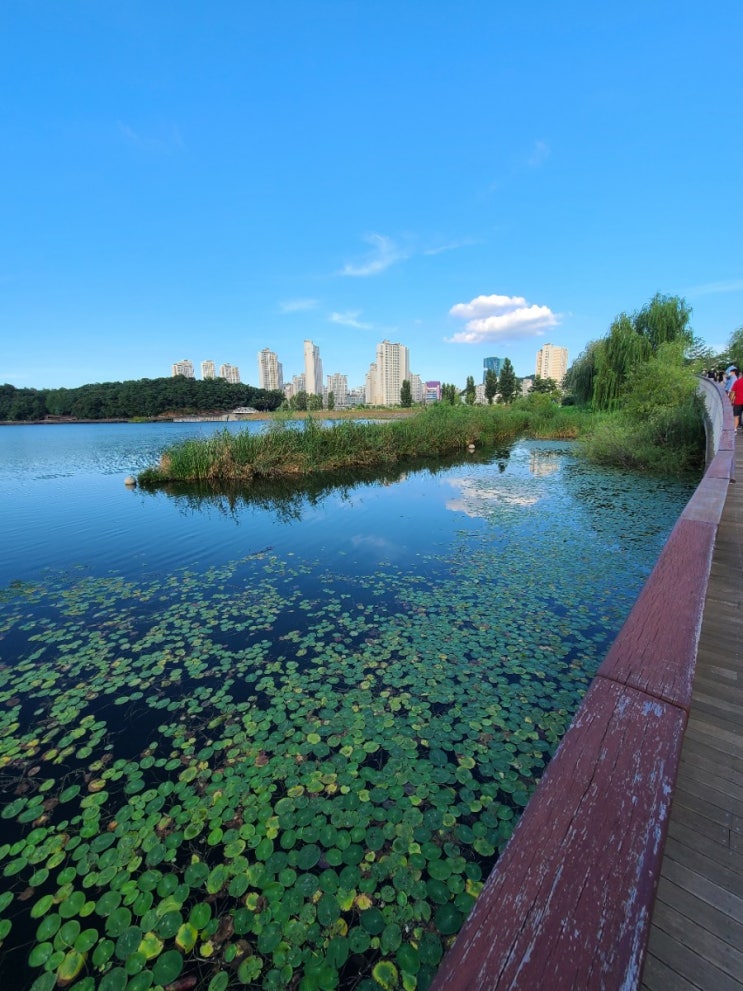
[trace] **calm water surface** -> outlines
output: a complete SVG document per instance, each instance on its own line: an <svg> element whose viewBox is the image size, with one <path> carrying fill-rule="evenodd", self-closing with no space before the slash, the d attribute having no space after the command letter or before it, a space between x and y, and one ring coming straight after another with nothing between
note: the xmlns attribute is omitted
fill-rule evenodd
<svg viewBox="0 0 743 991"><path fill-rule="evenodd" d="M525 545L532 548L556 531L599 554L637 555L629 570L644 578L692 489L690 484L655 480L588 467L576 459L570 444L522 442L486 461L458 464L434 474L426 470L413 471L393 484L385 479L367 485L341 482L316 496L304 498L300 489L272 498L265 489L259 502L243 502L233 511L226 500L196 500L125 488L124 478L156 463L163 449L180 438L210 434L225 424L198 424L124 424L24 426L0 428L0 514L4 549L0 563L0 584L37 577L44 569L84 568L98 575L115 569L127 575L186 566L202 567L257 552L269 545L284 552L319 555L347 570L373 568L380 560L413 567L417 558L434 548L460 549L464 534L496 533L512 555ZM241 424L228 424L230 432L246 428ZM263 430L261 422L246 429Z"/></svg>
<svg viewBox="0 0 743 991"><path fill-rule="evenodd" d="M637 595L694 486L588 467L569 443L518 442L505 449L367 476L323 477L304 486L261 486L219 495L188 488L153 493L125 488L124 478L152 464L174 439L224 428L222 424L114 425L0 427L0 987L23 991L144 991L182 981L199 991L321 989L377 991L380 986L426 988L517 820L599 664Z"/></svg>

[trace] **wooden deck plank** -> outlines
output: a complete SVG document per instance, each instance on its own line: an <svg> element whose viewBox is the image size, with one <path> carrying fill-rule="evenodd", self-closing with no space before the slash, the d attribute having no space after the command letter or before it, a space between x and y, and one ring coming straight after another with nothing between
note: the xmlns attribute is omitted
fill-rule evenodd
<svg viewBox="0 0 743 991"><path fill-rule="evenodd" d="M658 928L654 928L651 934L648 953L664 963L669 982L664 985L657 984L650 986L643 981L644 991L676 991L684 986L681 982L685 981L698 991L740 991L740 982L712 964L704 957Z"/></svg>
<svg viewBox="0 0 743 991"><path fill-rule="evenodd" d="M732 918L743 925L743 896L739 893L724 888L706 876L693 870L685 863L675 861L667 856L664 860L662 882L665 877L679 888L684 889L696 898L699 902L711 905L726 913Z"/></svg>
<svg viewBox="0 0 743 991"><path fill-rule="evenodd" d="M670 907L662 901L657 901L653 916L658 928L695 953L699 958L736 981L740 981L743 970L743 952L700 925L694 920Z"/></svg>
<svg viewBox="0 0 743 991"><path fill-rule="evenodd" d="M649 952L646 957L643 975L644 986L650 991L699 991L699 985L691 983L674 970L664 961Z"/></svg>
<svg viewBox="0 0 743 991"><path fill-rule="evenodd" d="M657 904L664 904L675 913L691 921L701 929L705 930L740 953L743 961L743 924L723 909L697 897L682 885L677 885L664 875L659 884L657 894Z"/></svg>
<svg viewBox="0 0 743 991"><path fill-rule="evenodd" d="M673 810L674 818L688 828L706 836L709 840L730 849L730 836L732 824L734 817L729 810L712 807L713 815L707 810L711 807L701 802L696 808L682 800L677 792L674 796Z"/></svg>
<svg viewBox="0 0 743 991"><path fill-rule="evenodd" d="M743 991L743 580L743 485L730 486L715 542L699 642L690 713L683 746L658 891L654 908L642 985L643 991ZM736 477L743 479L743 443L736 452Z"/></svg>
<svg viewBox="0 0 743 991"><path fill-rule="evenodd" d="M724 428L719 452L677 523L653 571L474 908L436 975L430 991L634 991L639 986L643 961L647 959L644 991L743 991L743 639L740 635L743 599L743 486L729 484L743 473L743 445L739 456L729 405L723 401ZM669 804L675 787L679 790L672 811Z"/></svg>
<svg viewBox="0 0 743 991"><path fill-rule="evenodd" d="M737 896L741 890L741 879L739 874L731 872L717 860L708 856L674 837L669 835L664 850L664 862L669 859L706 878L711 882Z"/></svg>
<svg viewBox="0 0 743 991"><path fill-rule="evenodd" d="M713 775L703 769L686 764L683 768L683 775L678 786L681 793L690 795L709 803L719 809L728 810L735 816L741 816L743 807L743 788L721 774Z"/></svg>

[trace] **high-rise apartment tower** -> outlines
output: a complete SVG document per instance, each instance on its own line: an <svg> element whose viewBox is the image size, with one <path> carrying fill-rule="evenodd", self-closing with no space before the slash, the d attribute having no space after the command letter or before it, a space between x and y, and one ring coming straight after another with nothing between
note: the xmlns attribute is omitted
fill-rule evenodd
<svg viewBox="0 0 743 991"><path fill-rule="evenodd" d="M305 388L308 394L323 395L323 376L322 363L319 352L319 348L310 341L305 339L304 344Z"/></svg>
<svg viewBox="0 0 743 991"><path fill-rule="evenodd" d="M348 384L346 374L335 373L327 376L326 389L327 393L333 392L334 403L336 408L345 408L348 404Z"/></svg>
<svg viewBox="0 0 743 991"><path fill-rule="evenodd" d="M226 379L230 384L240 384L240 374L237 366L233 366L228 363L220 365L219 377Z"/></svg>
<svg viewBox="0 0 743 991"><path fill-rule="evenodd" d="M367 377L366 388L367 403L374 405L399 405L402 382L410 379L409 351L407 347L398 343L393 343L385 340L377 345L375 362L371 364Z"/></svg>
<svg viewBox="0 0 743 991"><path fill-rule="evenodd" d="M283 371L281 363L278 361L277 354L266 347L258 353L259 384L259 388L269 390L279 390L283 389Z"/></svg>
<svg viewBox="0 0 743 991"><path fill-rule="evenodd" d="M184 359L184 360L177 362L172 365L172 375L174 376L181 375L191 379L195 378L193 363L188 359Z"/></svg>
<svg viewBox="0 0 743 991"><path fill-rule="evenodd" d="M568 348L546 344L537 352L536 359L535 375L545 378L551 378L561 385L567 372Z"/></svg>

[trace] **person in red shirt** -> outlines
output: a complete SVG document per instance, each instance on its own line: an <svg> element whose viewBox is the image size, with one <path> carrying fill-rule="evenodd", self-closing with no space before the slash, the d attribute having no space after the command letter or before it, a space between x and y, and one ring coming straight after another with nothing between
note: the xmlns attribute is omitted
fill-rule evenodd
<svg viewBox="0 0 743 991"><path fill-rule="evenodd" d="M737 368L732 371L737 376L729 390L729 395L733 404L734 422L736 432L741 422L741 417L743 414L743 376L739 375Z"/></svg>

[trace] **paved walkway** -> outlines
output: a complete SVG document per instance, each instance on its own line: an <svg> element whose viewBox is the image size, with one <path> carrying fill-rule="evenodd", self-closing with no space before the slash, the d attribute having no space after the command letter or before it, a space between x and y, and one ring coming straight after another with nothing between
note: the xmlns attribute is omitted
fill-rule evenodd
<svg viewBox="0 0 743 991"><path fill-rule="evenodd" d="M743 991L743 438L739 435L736 452L736 483L731 483L717 536L701 631L690 718L685 737L642 981L642 991Z"/></svg>

